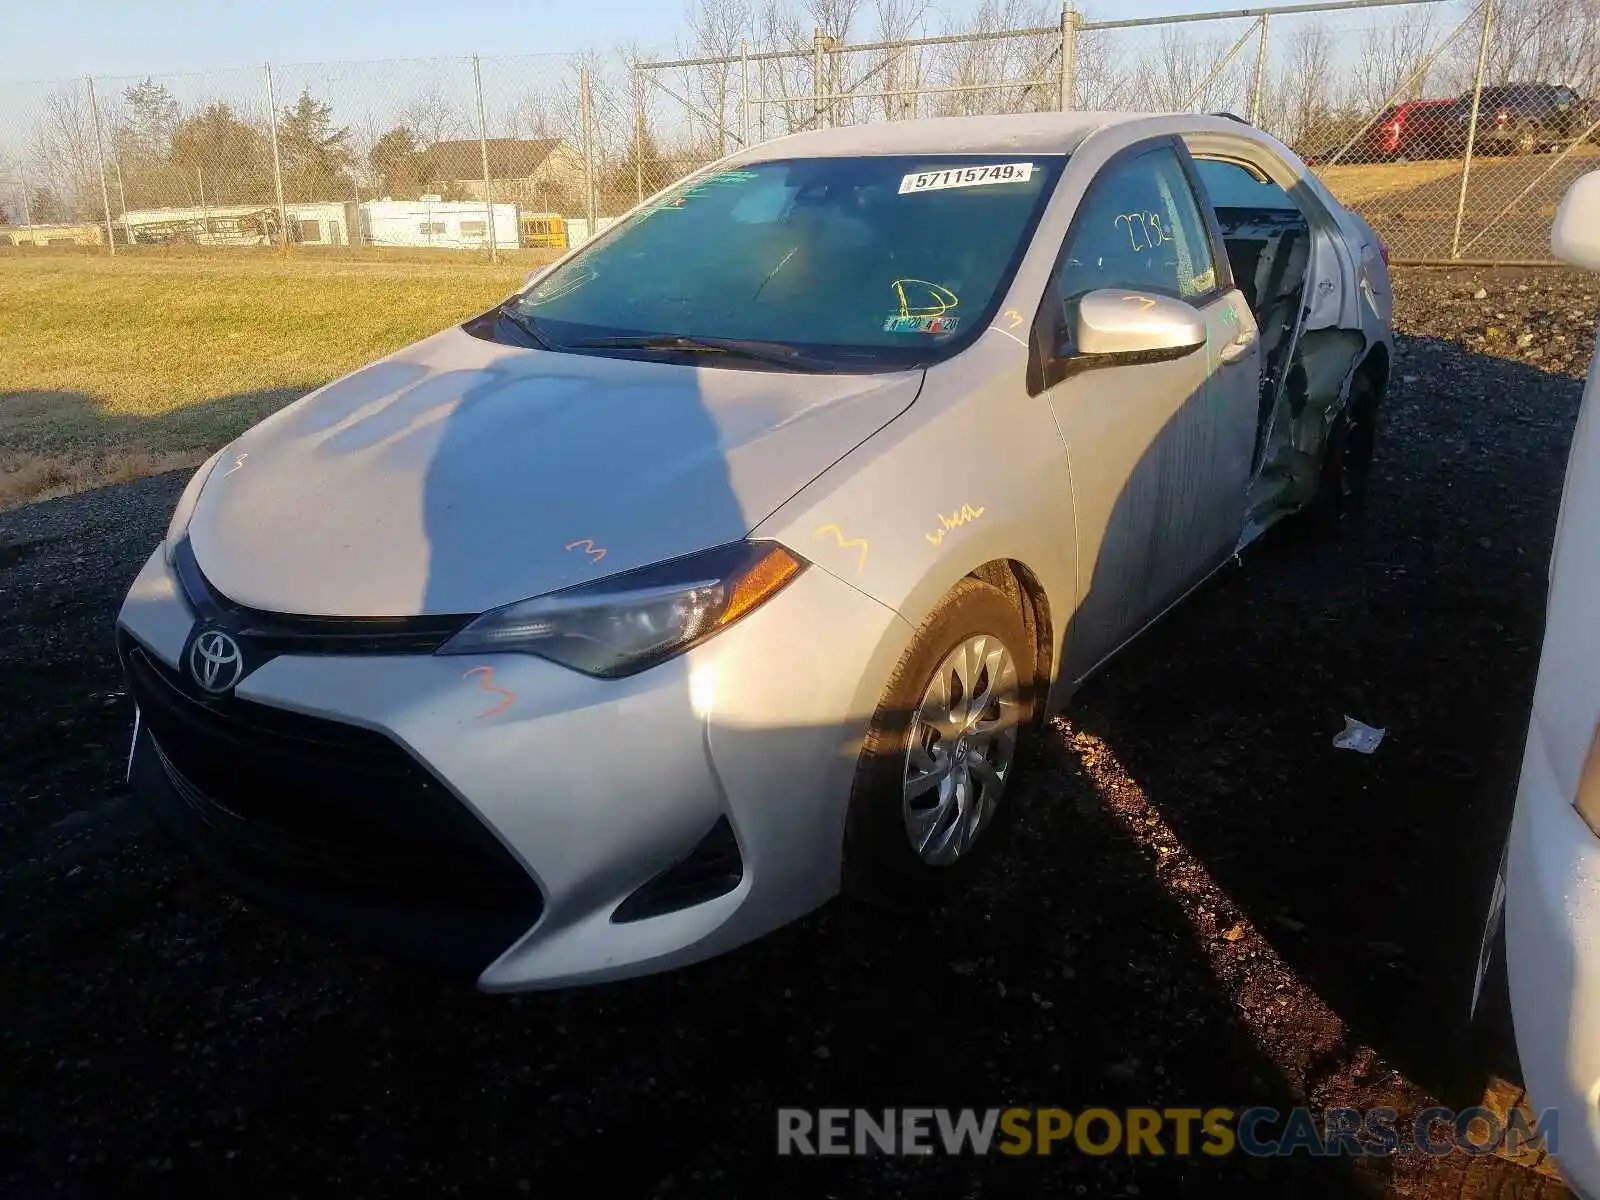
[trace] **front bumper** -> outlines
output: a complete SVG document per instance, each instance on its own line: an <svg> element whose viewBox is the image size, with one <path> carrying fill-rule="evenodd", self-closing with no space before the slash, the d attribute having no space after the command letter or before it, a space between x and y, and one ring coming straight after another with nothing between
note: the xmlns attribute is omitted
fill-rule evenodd
<svg viewBox="0 0 1600 1200"><path fill-rule="evenodd" d="M1581 1196L1600 1197L1600 1019L1600 846L1600 841L1577 814L1553 773L1536 717L1530 726L1507 859L1505 935L1508 976L1518 1053L1531 1105L1536 1113L1553 1107L1559 1116L1554 1155L1567 1181Z"/></svg>
<svg viewBox="0 0 1600 1200"><path fill-rule="evenodd" d="M232 886L285 913L387 951L473 972L485 991L564 986L665 970L725 951L806 913L837 892L843 823L862 733L890 669L912 633L902 618L822 570L807 571L771 603L689 654L627 679L601 682L523 654L463 657L424 654L280 654L244 677L230 702L249 718L232 738L187 746L142 670L182 687L181 661L196 620L158 549L136 580L119 618L119 637L144 720L130 770L132 786ZM732 842L737 881L706 900L662 877L688 862L691 881L727 868ZM652 903L616 911L655 880ZM337 742L305 754L307 739Z"/></svg>

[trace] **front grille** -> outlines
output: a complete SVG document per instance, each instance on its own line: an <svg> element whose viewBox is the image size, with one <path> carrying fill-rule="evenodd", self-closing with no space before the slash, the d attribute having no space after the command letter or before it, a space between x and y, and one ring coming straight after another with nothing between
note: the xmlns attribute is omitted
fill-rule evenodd
<svg viewBox="0 0 1600 1200"><path fill-rule="evenodd" d="M245 646L251 668L279 654L432 653L474 618L472 614L395 617L320 617L266 612L238 604L218 591L203 574L187 536L174 548L173 568L187 600L204 624L229 631Z"/></svg>
<svg viewBox="0 0 1600 1200"><path fill-rule="evenodd" d="M507 928L526 929L539 917L543 899L529 875L479 820L399 744L379 732L231 697L206 698L122 631L118 647L143 721L173 789L198 831L247 870L261 877L346 898L410 909L493 912L508 918Z"/></svg>

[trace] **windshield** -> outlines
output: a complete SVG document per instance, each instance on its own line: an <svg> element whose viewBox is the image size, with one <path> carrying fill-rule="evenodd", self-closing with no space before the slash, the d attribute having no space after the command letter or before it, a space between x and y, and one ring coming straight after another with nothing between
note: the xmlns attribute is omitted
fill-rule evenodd
<svg viewBox="0 0 1600 1200"><path fill-rule="evenodd" d="M892 370L927 363L955 351L983 331L1014 272L1065 157L1010 154L930 158L886 156L779 160L711 172L686 180L507 303L510 313L558 350L599 339L718 339L782 347L833 370ZM706 355L709 365L744 367L763 365L741 355ZM611 345L584 351L632 355L648 348ZM654 355L689 352L682 342L656 345Z"/></svg>

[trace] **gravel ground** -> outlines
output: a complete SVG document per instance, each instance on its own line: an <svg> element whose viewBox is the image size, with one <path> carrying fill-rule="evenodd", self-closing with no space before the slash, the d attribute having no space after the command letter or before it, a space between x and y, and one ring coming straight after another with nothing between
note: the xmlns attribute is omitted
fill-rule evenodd
<svg viewBox="0 0 1600 1200"><path fill-rule="evenodd" d="M1406 272L1397 281L1401 343L1367 518L1336 546L1272 538L1122 656L1056 724L1020 781L1022 811L977 890L946 914L908 922L838 904L742 952L666 977L563 994L485 998L283 927L214 886L150 828L120 785L130 715L107 636L115 604L164 525L182 479L166 476L0 515L0 956L0 1191L17 1196L205 1192L261 1195L534 1194L571 1179L616 1195L1211 1195L1562 1196L1550 1174L1492 1158L1309 1160L1102 1158L783 1161L772 1157L778 1105L1236 1105L1469 1106L1514 1071L1499 1010L1470 1028L1464 1019L1482 913L1509 812L1538 645L1547 551L1600 293L1596 280L1544 271ZM1390 730L1374 757L1332 749L1344 713Z"/></svg>

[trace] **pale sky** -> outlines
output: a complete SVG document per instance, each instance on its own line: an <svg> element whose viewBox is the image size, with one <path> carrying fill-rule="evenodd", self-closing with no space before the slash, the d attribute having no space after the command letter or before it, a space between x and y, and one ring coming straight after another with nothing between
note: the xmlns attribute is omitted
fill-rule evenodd
<svg viewBox="0 0 1600 1200"><path fill-rule="evenodd" d="M0 83L60 79L89 73L119 76L259 67L262 62L299 63L479 54L527 54L609 48L626 38L669 55L684 26L682 0L610 0L588 5L567 0L433 0L271 0L246 4L235 0L0 0ZM1184 0L1107 0L1078 7L1119 16L1145 16L1229 8L1235 5ZM940 33L946 20L959 21L973 6L973 0L941 0L933 5L928 33ZM861 21L864 35L871 29L871 4L864 3Z"/></svg>

